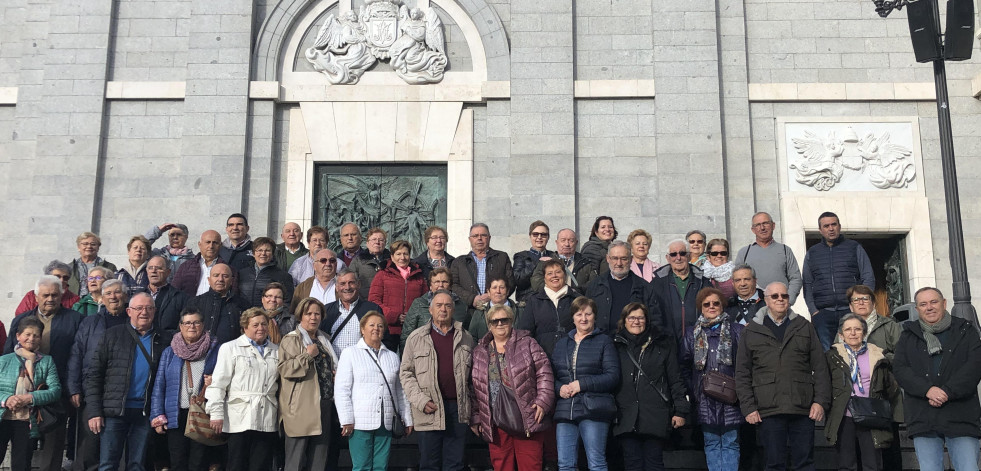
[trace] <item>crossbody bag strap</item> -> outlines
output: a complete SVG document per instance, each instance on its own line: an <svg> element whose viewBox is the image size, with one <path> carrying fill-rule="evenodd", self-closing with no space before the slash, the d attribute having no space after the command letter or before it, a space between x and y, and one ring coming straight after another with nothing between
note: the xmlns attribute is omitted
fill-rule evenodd
<svg viewBox="0 0 981 471"><path fill-rule="evenodd" d="M136 342L136 343L143 355L147 361L148 365L152 365L152 358L151 356L143 345L140 339L135 330L136 329L128 328L126 329Z"/></svg>
<svg viewBox="0 0 981 471"><path fill-rule="evenodd" d="M654 381L652 377L645 372L642 367L629 349L626 349L625 351L632 362L637 368L640 374L642 374L647 377L651 385L666 403L671 403L670 399L658 386Z"/></svg>
<svg viewBox="0 0 981 471"><path fill-rule="evenodd" d="M351 319L351 318L355 316L354 309L352 308L348 315L338 328L332 333L330 339L332 344L336 338L346 325Z"/></svg>
<svg viewBox="0 0 981 471"><path fill-rule="evenodd" d="M501 365L500 359L500 355L497 351L496 346L496 341L492 341L493 350L492 352L496 361L497 367L501 376L501 384L506 387L514 389L512 386L508 386L505 382L505 375L504 370Z"/></svg>
<svg viewBox="0 0 981 471"><path fill-rule="evenodd" d="M376 365L390 394L396 414L398 414L401 418L401 413L398 406L397 401L389 384L386 376L384 371L381 367L379 361L372 354L369 350L367 353L372 360Z"/></svg>

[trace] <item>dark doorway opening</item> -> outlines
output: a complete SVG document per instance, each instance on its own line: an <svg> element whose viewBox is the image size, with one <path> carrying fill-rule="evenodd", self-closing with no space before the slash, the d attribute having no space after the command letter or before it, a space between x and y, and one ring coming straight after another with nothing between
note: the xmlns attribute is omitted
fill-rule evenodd
<svg viewBox="0 0 981 471"><path fill-rule="evenodd" d="M875 292L876 296L876 311L883 315L889 315L893 309L912 301L908 285L908 270L906 244L906 234L872 233L845 233L844 236L860 243L869 256L876 280ZM820 234L808 232L806 236L806 244L808 248L822 241Z"/></svg>

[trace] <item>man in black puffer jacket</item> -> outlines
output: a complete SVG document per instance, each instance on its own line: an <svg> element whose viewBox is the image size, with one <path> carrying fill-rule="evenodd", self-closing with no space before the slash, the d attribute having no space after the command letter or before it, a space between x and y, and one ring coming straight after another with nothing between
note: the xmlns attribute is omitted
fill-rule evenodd
<svg viewBox="0 0 981 471"><path fill-rule="evenodd" d="M153 329L153 320L156 310L153 299L146 293L138 293L131 298L127 312L130 322L107 329L85 380L85 415L88 428L95 434L101 434L100 469L116 469L125 447L127 454L126 469L143 469L143 462L151 431L148 419L150 394L160 355L166 346L159 335Z"/></svg>
<svg viewBox="0 0 981 471"><path fill-rule="evenodd" d="M220 343L228 342L238 337L241 333L239 321L243 311L249 308L248 302L231 289L232 275L230 267L224 264L217 264L212 268L209 278L210 289L205 293L189 300L185 308L195 308L201 313L204 319L204 326L213 338L217 338Z"/></svg>

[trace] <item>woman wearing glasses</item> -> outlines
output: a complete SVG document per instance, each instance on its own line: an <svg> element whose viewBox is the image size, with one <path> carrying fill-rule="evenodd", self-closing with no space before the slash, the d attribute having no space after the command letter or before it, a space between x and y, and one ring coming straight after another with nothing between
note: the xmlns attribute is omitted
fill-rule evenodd
<svg viewBox="0 0 981 471"><path fill-rule="evenodd" d="M846 296L849 301L851 312L862 318L866 323L868 327L865 340L869 343L880 347L888 359L892 359L896 345L902 332L902 326L890 317L883 316L877 313L874 293L870 288L862 284L858 284L849 288L846 292Z"/></svg>
<svg viewBox="0 0 981 471"><path fill-rule="evenodd" d="M744 326L733 322L725 312L726 298L720 290L708 286L699 292L695 302L701 312L694 327L687 328L681 350L681 367L696 407L696 416L704 437L706 460L710 471L738 469L740 453L738 436L740 427L744 422L742 414L737 404L730 404L707 395L703 390L703 380L706 373L715 372L733 378L735 374L735 359L740 336Z"/></svg>
<svg viewBox="0 0 981 471"><path fill-rule="evenodd" d="M86 285L89 293L85 295L70 308L86 316L97 314L102 301L102 287L104 282L113 277L113 272L104 267L97 266L89 270L86 280Z"/></svg>
<svg viewBox="0 0 981 471"><path fill-rule="evenodd" d="M735 296L735 291L732 276L734 263L729 260L729 244L727 240L721 238L711 239L708 245L707 260L698 266L702 269L703 276L711 281L712 285L723 293L724 299L729 299Z"/></svg>
<svg viewBox="0 0 981 471"><path fill-rule="evenodd" d="M411 261L420 266L425 279L429 279L430 272L438 268L444 268L448 270L450 265L455 258L445 252L446 246L448 239L445 229L439 226L429 226L424 233L426 245L426 250Z"/></svg>

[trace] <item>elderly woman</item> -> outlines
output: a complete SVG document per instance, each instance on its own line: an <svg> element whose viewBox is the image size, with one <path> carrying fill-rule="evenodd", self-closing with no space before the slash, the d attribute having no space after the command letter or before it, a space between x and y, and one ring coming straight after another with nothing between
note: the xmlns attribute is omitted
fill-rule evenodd
<svg viewBox="0 0 981 471"><path fill-rule="evenodd" d="M147 277L146 266L150 256L151 246L149 241L143 236L138 235L130 238L127 248L128 263L124 264L116 273L116 278L125 283L129 296L141 292L148 292L149 281Z"/></svg>
<svg viewBox="0 0 981 471"><path fill-rule="evenodd" d="M165 233L168 233L168 245L152 250L151 256L159 255L165 258L168 267L170 271L170 276L173 277L180 265L194 257L192 249L186 245L189 234L187 226L183 224L173 223L165 223L158 226L153 226L147 230L144 236L150 243L151 245Z"/></svg>
<svg viewBox="0 0 981 471"><path fill-rule="evenodd" d="M388 330L385 317L377 311L369 311L360 320L361 338L356 345L347 348L342 352L335 381L335 402L343 436L349 437L349 446L354 471L382 471L387 470L394 418L397 413L406 427L408 435L412 430L412 421L409 403L402 389L399 379L400 360L397 354L388 349L381 341Z"/></svg>
<svg viewBox="0 0 981 471"><path fill-rule="evenodd" d="M384 262L384 268L377 273L372 282L369 293L368 300L378 305L386 317L389 330L385 340L386 346L393 351L398 348L404 322L409 308L416 299L424 295L428 290L427 283L419 266L412 262L410 256L412 247L408 241L398 240L391 244L390 248L391 258Z"/></svg>
<svg viewBox="0 0 981 471"><path fill-rule="evenodd" d="M452 273L446 268L434 268L428 275L429 291L413 301L403 323L400 338L399 352L403 349L406 340L411 332L424 325L428 325L432 319L428 309L435 293L441 289L449 292L452 281ZM469 322L467 305L454 293L450 292L454 302L453 319L462 323L467 326Z"/></svg>
<svg viewBox="0 0 981 471"><path fill-rule="evenodd" d="M254 265L238 270L238 292L253 307L263 306L262 295L267 284L274 282L279 283L283 288L284 303L290 304L294 288L292 277L284 270L279 268L273 255L275 250L275 244L272 239L265 237L260 237L253 240L253 256L255 261Z"/></svg>
<svg viewBox="0 0 981 471"><path fill-rule="evenodd" d="M544 262L545 284L542 290L528 297L520 319L517 320L516 328L528 331L541 346L547 354L551 354L557 341L567 336L570 331L574 329L572 318L571 306L572 302L579 294L574 288L570 288L566 282L567 273L564 262L558 259L554 259Z"/></svg>
<svg viewBox="0 0 981 471"><path fill-rule="evenodd" d="M429 279L430 272L435 269L440 268L444 268L449 269L450 265L455 258L445 252L446 246L448 239L445 229L439 226L429 226L424 233L424 238L426 242L426 250L412 261L418 265L422 270L425 279Z"/></svg>
<svg viewBox="0 0 981 471"><path fill-rule="evenodd" d="M325 313L323 304L315 298L306 298L300 301L295 312L299 318L297 328L284 336L280 345L280 356L278 366L281 382L279 404L285 436L285 470L322 470L326 467L329 447L341 445L330 443L331 432L327 429L333 421L335 411L334 400L334 377L337 366L337 359L327 334L318 329Z"/></svg>
<svg viewBox="0 0 981 471"><path fill-rule="evenodd" d="M37 420L38 415L34 413L36 407L54 403L58 401L61 395L61 389L55 365L51 357L40 353L41 338L44 328L40 320L28 318L19 323L16 329L16 344L13 352L0 357L0 446L0 457L5 456L8 443L11 443L11 454L10 467L11 471L30 471L32 454L34 449L32 439L39 439L41 435Z"/></svg>
<svg viewBox="0 0 981 471"><path fill-rule="evenodd" d="M83 295L88 294L88 291L84 281L87 277L89 270L97 266L105 267L114 273L118 270L115 265L102 259L98 254L101 247L101 240L99 236L91 232L83 232L76 239L76 243L79 256L71 262L71 267L70 271L71 277L68 282L68 287L70 291Z"/></svg>
<svg viewBox="0 0 981 471"><path fill-rule="evenodd" d="M472 407L470 424L474 433L489 443L490 457L495 471L509 470L542 470L544 435L550 428L548 418L555 404L554 378L551 365L545 352L526 331L513 328L515 313L506 305L496 305L488 310L486 318L490 332L481 339L473 352L473 365L471 376L475 400ZM496 425L502 412L494 409L504 389L509 391L520 412L521 429L508 431Z"/></svg>
<svg viewBox="0 0 981 471"><path fill-rule="evenodd" d="M86 316L97 314L102 301L102 287L105 281L113 278L113 272L104 267L97 266L89 271L86 281L86 285L89 293L85 295L70 308Z"/></svg>
<svg viewBox="0 0 981 471"><path fill-rule="evenodd" d="M296 329L296 321L290 312L289 307L285 302L285 287L277 282L271 282L263 289L262 298L262 307L266 312L266 314L270 321L269 339L274 343L279 344L283 336Z"/></svg>
<svg viewBox="0 0 981 471"><path fill-rule="evenodd" d="M244 332L241 336L220 346L211 385L206 389L207 408L213 431L228 433L228 445L227 470L269 471L273 454L277 441L278 406L276 397L279 387L279 374L277 368L280 348L268 340L268 320L262 308L251 308L242 313L240 324Z"/></svg>
<svg viewBox="0 0 981 471"><path fill-rule="evenodd" d="M582 247L581 251L583 256L590 261L600 274L604 273L610 269L606 264L606 253L610 243L617 237L618 233L615 227L613 219L608 216L599 216L595 220L591 230L591 234L588 240Z"/></svg>
<svg viewBox="0 0 981 471"><path fill-rule="evenodd" d="M490 296L489 301L479 309L475 310L469 325L468 330L475 339L482 339L487 333L486 312L495 305L506 305L511 308L517 318L521 319L522 309L508 298L509 286L508 280L501 278L493 278L488 280L489 286L487 292Z"/></svg>
<svg viewBox="0 0 981 471"><path fill-rule="evenodd" d="M887 358L891 360L903 329L901 325L892 318L878 314L875 305L875 295L869 287L860 284L850 287L846 292L846 297L849 301L851 312L862 318L867 324L867 332L865 340L869 343L873 344L882 349Z"/></svg>
<svg viewBox="0 0 981 471"><path fill-rule="evenodd" d="M714 287L720 290L726 299L731 299L736 295L732 276L734 263L729 260L729 244L727 240L720 238L716 238L711 240L708 244L707 259L699 266L702 270L703 278L709 279Z"/></svg>
<svg viewBox="0 0 981 471"><path fill-rule="evenodd" d="M192 403L199 404L204 402L202 391L209 386L215 366L219 349L218 342L204 329L202 313L191 307L180 314L179 335L174 335L169 346L162 352L153 389L150 411L151 425L158 434L166 435L171 471L202 471L208 468L209 447L186 437L185 432L189 410Z"/></svg>
<svg viewBox="0 0 981 471"><path fill-rule="evenodd" d="M80 299L78 295L69 290L69 282L71 274L71 268L66 264L57 260L53 260L44 267L44 275L49 275L54 276L61 280L62 290L61 306L67 309L71 309ZM32 310L38 307L35 290L31 290L26 293L15 310L15 316Z"/></svg>
<svg viewBox="0 0 981 471"><path fill-rule="evenodd" d="M605 452L608 430L617 413L614 393L620 378L620 362L611 337L595 326L596 302L584 296L580 296L573 301L571 307L575 329L557 342L551 357L555 378L555 385L559 395L554 416L556 423L556 435L559 470L571 471L576 470L580 437L585 447L589 469L593 471L604 471L608 470Z"/></svg>
<svg viewBox="0 0 981 471"><path fill-rule="evenodd" d="M701 267L707 258L706 252L706 247L707 235L702 231L697 229L688 232L685 238L689 246L689 262L697 266Z"/></svg>
<svg viewBox="0 0 981 471"><path fill-rule="evenodd" d="M727 298L719 289L708 287L699 291L696 298L696 305L700 313L695 325L686 329L680 356L681 367L696 407L696 416L704 437L706 460L710 471L724 471L738 469L740 458L739 430L744 421L738 405L726 403L705 394L702 387L704 375L711 370L734 378L737 347L744 326L734 322L725 311Z"/></svg>
<svg viewBox="0 0 981 471"><path fill-rule="evenodd" d="M889 428L879 429L867 428L855 423L848 408L849 402L856 398L869 398L889 401L895 414L899 409L901 392L893 375L890 361L882 348L865 340L868 335L868 325L861 316L849 312L839 321L839 332L842 342L834 344L826 354L830 373L833 396L832 406L827 416L824 431L828 442L836 447L838 454L838 469L859 469L867 471L877 471L883 468L880 449L889 447L893 439L893 431ZM857 449L861 457L861 466L857 468L858 460Z"/></svg>
<svg viewBox="0 0 981 471"><path fill-rule="evenodd" d="M368 298L372 282L377 273L386 267L386 263L391 254L385 246L387 241L387 232L377 226L369 230L366 236L366 250L359 251L357 255L350 264L349 268L356 273L360 284L360 298L364 299Z"/></svg>
<svg viewBox="0 0 981 471"><path fill-rule="evenodd" d="M651 234L646 231L638 228L630 233L627 240L631 250L632 260L630 267L633 272L649 283L653 280L655 271L659 268L659 264L654 262L648 258L652 240Z"/></svg>

